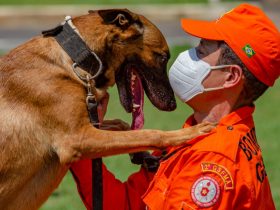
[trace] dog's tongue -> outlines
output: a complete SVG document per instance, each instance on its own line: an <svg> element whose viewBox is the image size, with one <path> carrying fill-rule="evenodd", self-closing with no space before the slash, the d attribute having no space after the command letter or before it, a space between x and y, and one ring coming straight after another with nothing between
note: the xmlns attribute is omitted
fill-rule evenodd
<svg viewBox="0 0 280 210"><path fill-rule="evenodd" d="M131 74L131 90L133 99L132 100L133 105L132 116L132 120L131 129L135 130L136 129L140 129L143 127L144 123L144 115L143 111L144 99L144 93L142 85L141 80L138 74L132 69Z"/></svg>

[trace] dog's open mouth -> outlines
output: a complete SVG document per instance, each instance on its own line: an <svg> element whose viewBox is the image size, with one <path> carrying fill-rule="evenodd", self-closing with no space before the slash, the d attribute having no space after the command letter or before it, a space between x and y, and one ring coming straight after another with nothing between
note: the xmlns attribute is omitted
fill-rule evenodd
<svg viewBox="0 0 280 210"><path fill-rule="evenodd" d="M143 127L144 123L144 115L143 111L144 101L144 91L143 89L141 80L139 76L132 66L128 73L130 74L130 89L132 97L132 121L131 128L134 129L140 129Z"/></svg>
<svg viewBox="0 0 280 210"><path fill-rule="evenodd" d="M144 123L144 114L143 110L144 104L144 89L142 80L141 76L138 71L137 67L133 64L127 64L122 68L116 76L116 81L119 93L121 103L126 111L126 112L131 113L132 113L132 120L131 129L135 130L136 129L140 129L143 127Z"/></svg>
<svg viewBox="0 0 280 210"><path fill-rule="evenodd" d="M144 113L143 109L144 105L144 91L147 96L154 106L161 110L166 111L173 111L176 107L176 103L172 89L169 83L167 75L164 68L160 69L156 69L150 68L144 65L139 62L138 61L136 65L134 62L125 63L116 74L115 77L121 103L126 111L127 112L132 114L132 120L131 129L141 129L144 124Z"/></svg>

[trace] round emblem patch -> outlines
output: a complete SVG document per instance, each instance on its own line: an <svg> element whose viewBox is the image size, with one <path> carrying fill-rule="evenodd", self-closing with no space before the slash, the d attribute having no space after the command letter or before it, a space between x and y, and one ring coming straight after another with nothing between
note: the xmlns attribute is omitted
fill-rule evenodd
<svg viewBox="0 0 280 210"><path fill-rule="evenodd" d="M217 181L213 178L208 176L204 176L200 178L193 184L191 191L191 195L194 202L194 203L200 207L209 207L215 204L217 201L220 195L220 188Z"/></svg>

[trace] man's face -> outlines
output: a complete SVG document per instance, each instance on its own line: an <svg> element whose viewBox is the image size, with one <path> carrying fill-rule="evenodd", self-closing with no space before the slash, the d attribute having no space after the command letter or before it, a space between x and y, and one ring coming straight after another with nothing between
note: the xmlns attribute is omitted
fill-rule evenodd
<svg viewBox="0 0 280 210"><path fill-rule="evenodd" d="M201 59L205 62L206 62L211 66L216 66L218 63L219 58L221 53L221 49L218 41L216 41L201 39L200 43L199 44L196 48L196 52L199 59ZM224 73L221 68L221 70L214 70L210 71L210 72L202 82L202 84L206 90L208 88L218 87L222 87L225 81ZM189 101L186 103L188 104L192 107L196 106L196 104L200 104L205 102L206 101L210 102L209 101L216 97L219 97L219 91L212 91L208 92L204 92L200 94L197 95Z"/></svg>
<svg viewBox="0 0 280 210"><path fill-rule="evenodd" d="M210 40L201 39L200 43L199 44L196 48L196 50L198 58L199 58L206 62L211 66L216 66L218 62L219 57L221 53L221 49L219 46L219 42ZM206 77L202 83L202 84L205 88L212 87L218 87L222 85L223 77L222 76L221 71L210 71L209 75Z"/></svg>

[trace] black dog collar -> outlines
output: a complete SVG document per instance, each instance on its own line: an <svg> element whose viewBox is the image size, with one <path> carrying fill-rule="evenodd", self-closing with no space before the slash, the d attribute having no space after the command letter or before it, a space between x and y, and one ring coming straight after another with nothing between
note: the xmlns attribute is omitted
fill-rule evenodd
<svg viewBox="0 0 280 210"><path fill-rule="evenodd" d="M90 79L94 79L101 73L102 69L102 63L98 56L90 49L82 39L78 33L77 30L73 24L70 16L65 17L65 22L53 29L47 30L42 32L44 37L53 36L57 41L60 45L70 57L74 63L73 64L73 69L80 79L84 80L87 78L81 78L75 70L77 66L89 73L91 75L92 75Z"/></svg>

